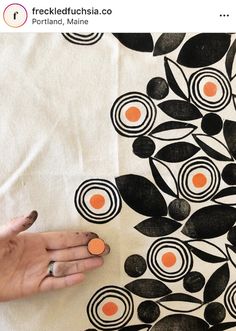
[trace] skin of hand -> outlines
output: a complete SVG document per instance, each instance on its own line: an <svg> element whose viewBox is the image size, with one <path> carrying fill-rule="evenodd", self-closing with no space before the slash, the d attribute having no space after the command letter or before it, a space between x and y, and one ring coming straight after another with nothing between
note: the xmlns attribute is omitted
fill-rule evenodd
<svg viewBox="0 0 236 331"><path fill-rule="evenodd" d="M93 256L88 251L87 245L91 239L98 237L95 233L89 232L71 232L67 231L38 233L24 233L35 221L38 215L35 210L26 217L15 218L7 224L0 228L0 263L1 267L0 276L0 301L7 301L20 298L41 292L63 288L78 284L84 280L86 272L97 268L103 266L103 256L108 254L110 250L108 245L105 246L105 250L102 256ZM51 261L56 261L53 265L53 276L49 276L48 266Z"/></svg>

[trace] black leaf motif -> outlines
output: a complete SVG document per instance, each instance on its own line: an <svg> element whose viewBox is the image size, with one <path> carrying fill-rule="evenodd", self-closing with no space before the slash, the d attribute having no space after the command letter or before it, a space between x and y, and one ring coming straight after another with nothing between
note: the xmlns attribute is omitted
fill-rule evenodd
<svg viewBox="0 0 236 331"><path fill-rule="evenodd" d="M202 302L201 300L197 298L187 294L183 293L173 293L175 294L170 294L164 297L159 300L158 301L158 302L175 301L182 301L186 302L199 303L201 304Z"/></svg>
<svg viewBox="0 0 236 331"><path fill-rule="evenodd" d="M148 331L150 329L151 325L145 324L141 324L139 325L134 325L126 327L124 327L118 330L121 331Z"/></svg>
<svg viewBox="0 0 236 331"><path fill-rule="evenodd" d="M234 224L236 220L236 209L232 207L221 205L215 205L213 206L208 206L198 210L190 217L183 228L182 233L189 237L196 239L201 239L214 238L222 235L226 233Z"/></svg>
<svg viewBox="0 0 236 331"><path fill-rule="evenodd" d="M236 122L228 120L227 119L224 123L224 127L223 131L226 142L229 149L234 158L236 158Z"/></svg>
<svg viewBox="0 0 236 331"><path fill-rule="evenodd" d="M156 298L164 296L171 293L171 291L165 284L160 281L153 279L139 279L131 282L124 286L127 288L127 289L136 295L141 297L148 298Z"/></svg>
<svg viewBox="0 0 236 331"><path fill-rule="evenodd" d="M165 296L156 302L163 307L171 311L176 312L190 312L194 311L202 306L203 302L197 298L194 297L190 295L183 293L176 293ZM180 303L184 302L184 306L180 304Z"/></svg>
<svg viewBox="0 0 236 331"><path fill-rule="evenodd" d="M213 263L218 263L222 262L227 261L227 257L224 252L215 245L212 243L208 242L204 240L196 241L197 240L192 240L187 243L188 246L192 253L196 255L197 257L206 262ZM206 252L208 251L212 251L213 249L216 255Z"/></svg>
<svg viewBox="0 0 236 331"><path fill-rule="evenodd" d="M149 135L160 140L168 141L175 140L179 140L184 138L191 134L194 130L196 130L197 126L187 123L175 121L167 121L169 122L164 122L159 125L151 131Z"/></svg>
<svg viewBox="0 0 236 331"><path fill-rule="evenodd" d="M163 33L158 39L156 42L153 55L156 56L166 54L173 51L174 50L180 45L183 40L185 36L185 33Z"/></svg>
<svg viewBox="0 0 236 331"><path fill-rule="evenodd" d="M236 187L227 187L229 188L225 188L218 192L212 199L215 202L221 204L232 205L236 205Z"/></svg>
<svg viewBox="0 0 236 331"><path fill-rule="evenodd" d="M196 134L198 135L193 134L193 136L198 145L199 145L206 154L215 159L219 161L232 161L232 158L228 150L225 145L215 138L207 135L201 134Z"/></svg>
<svg viewBox="0 0 236 331"><path fill-rule="evenodd" d="M163 197L159 191L154 184L144 177L132 174L128 175L121 176L116 178L116 183L121 195L123 199L132 209L141 214L147 216L163 216L167 214L167 206L165 201Z"/></svg>
<svg viewBox="0 0 236 331"><path fill-rule="evenodd" d="M227 239L230 243L236 247L236 226L232 227L229 231L227 235Z"/></svg>
<svg viewBox="0 0 236 331"><path fill-rule="evenodd" d="M162 217L158 218L150 218L145 220L138 224L135 228L137 230L143 234L150 237L158 237L167 235L172 233L182 226L181 225L181 224L171 219L165 217Z"/></svg>
<svg viewBox="0 0 236 331"><path fill-rule="evenodd" d="M166 146L159 150L155 156L158 159L160 159L164 161L173 163L177 162L181 162L186 160L190 158L197 153L200 149L196 146L190 143L186 142L180 142L176 143L173 143Z"/></svg>
<svg viewBox="0 0 236 331"><path fill-rule="evenodd" d="M178 63L187 67L194 68L202 67L211 65L217 62L224 56L228 49L230 45L230 38L231 40L230 34L222 33L202 33L198 34L191 38L185 43L180 51L177 61Z"/></svg>
<svg viewBox="0 0 236 331"><path fill-rule="evenodd" d="M189 92L187 79L183 71L180 66L179 66L173 61L165 57L164 64L166 75L166 77L170 87L173 91L176 94L180 97L187 100L189 99ZM176 76L171 68L172 66L178 74L177 80L175 77ZM185 91L187 91L187 95L185 94L183 90L183 86L185 87ZM182 78L180 81L180 77Z"/></svg>
<svg viewBox="0 0 236 331"><path fill-rule="evenodd" d="M227 323L223 323L217 324L209 328L209 331L222 331L230 329L236 326L236 322L225 322Z"/></svg>
<svg viewBox="0 0 236 331"><path fill-rule="evenodd" d="M236 246L226 245L225 244L226 248L227 254L231 263L232 263L235 268L236 268Z"/></svg>
<svg viewBox="0 0 236 331"><path fill-rule="evenodd" d="M235 59L236 51L236 41L235 39L231 46L227 54L226 59L225 66L226 64L226 69L228 76L230 80L236 75L236 71L235 73L232 72L233 64Z"/></svg>
<svg viewBox="0 0 236 331"><path fill-rule="evenodd" d="M207 303L212 301L219 297L224 291L228 283L229 279L229 270L228 263L225 263L225 264L216 270L211 276L205 286L204 292L203 297L204 295L204 302Z"/></svg>
<svg viewBox="0 0 236 331"><path fill-rule="evenodd" d="M126 47L136 51L145 52L152 52L154 47L152 35L149 33L113 33L114 36Z"/></svg>
<svg viewBox="0 0 236 331"><path fill-rule="evenodd" d="M174 197L177 197L178 195L178 189L177 182L174 176L171 171L165 164L160 161L156 160L154 160L150 158L149 161L153 177L158 187L164 192ZM171 185L174 187L170 187L164 179L160 172L160 168L165 169L165 170L169 175L169 184L170 182L174 183ZM159 168L158 170L158 166L159 164ZM155 164L156 162L157 166Z"/></svg>
<svg viewBox="0 0 236 331"><path fill-rule="evenodd" d="M207 331L209 327L207 323L203 320L197 317L189 315L181 314L174 314L172 315L166 316L160 320L152 327L151 331L169 331L173 330L178 331Z"/></svg>
<svg viewBox="0 0 236 331"><path fill-rule="evenodd" d="M202 115L196 106L189 102L182 100L168 100L158 104L158 107L165 113L169 116L175 119L179 120L188 121L198 119L202 117Z"/></svg>

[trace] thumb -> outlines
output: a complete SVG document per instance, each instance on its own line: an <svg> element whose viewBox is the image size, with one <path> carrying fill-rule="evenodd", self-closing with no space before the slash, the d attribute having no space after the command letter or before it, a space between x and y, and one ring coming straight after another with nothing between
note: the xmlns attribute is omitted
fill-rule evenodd
<svg viewBox="0 0 236 331"><path fill-rule="evenodd" d="M12 220L5 225L0 229L0 238L2 239L8 237L12 237L10 236L16 235L21 232L26 230L31 227L31 226L35 221L36 220L38 215L37 211L33 211L27 216L25 216L12 219Z"/></svg>

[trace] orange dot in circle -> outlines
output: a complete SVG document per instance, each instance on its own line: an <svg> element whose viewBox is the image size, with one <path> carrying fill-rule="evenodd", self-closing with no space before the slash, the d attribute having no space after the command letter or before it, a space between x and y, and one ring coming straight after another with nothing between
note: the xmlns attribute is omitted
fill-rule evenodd
<svg viewBox="0 0 236 331"><path fill-rule="evenodd" d="M140 119L141 115L141 112L139 108L135 107L131 107L127 109L125 113L126 118L131 122L136 122Z"/></svg>
<svg viewBox="0 0 236 331"><path fill-rule="evenodd" d="M113 302L108 302L104 304L102 308L103 313L108 316L112 316L113 315L118 311L118 307L117 304L116 304Z"/></svg>
<svg viewBox="0 0 236 331"><path fill-rule="evenodd" d="M217 85L215 83L208 81L210 82L205 83L204 88L203 86L204 93L206 96L211 97L215 96L217 92Z"/></svg>
<svg viewBox="0 0 236 331"><path fill-rule="evenodd" d="M162 258L162 262L165 267L169 267L168 268L173 266L174 264L175 266L176 261L176 257L174 253L170 252L165 252L167 253L163 254Z"/></svg>
<svg viewBox="0 0 236 331"><path fill-rule="evenodd" d="M205 175L201 173L198 173L194 175L192 179L193 185L198 188L201 188L205 186L207 182L207 179Z"/></svg>
<svg viewBox="0 0 236 331"><path fill-rule="evenodd" d="M90 199L90 203L92 207L96 209L100 209L104 206L105 202L105 198L100 194L94 194Z"/></svg>

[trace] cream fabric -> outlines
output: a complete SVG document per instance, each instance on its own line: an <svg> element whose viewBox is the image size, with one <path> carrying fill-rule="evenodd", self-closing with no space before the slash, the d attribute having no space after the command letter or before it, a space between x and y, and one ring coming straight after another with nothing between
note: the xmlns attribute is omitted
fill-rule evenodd
<svg viewBox="0 0 236 331"><path fill-rule="evenodd" d="M90 230L101 235L111 245L111 252L102 268L88 275L84 283L79 286L12 302L0 304L0 331L82 331L91 327L86 312L87 303L97 289L103 286L112 284L122 287L132 280L124 271L124 262L127 256L136 253L146 255L147 247L153 240L148 238L148 245L144 236L135 234L133 227L146 218L130 210L123 202L122 212L112 221L103 225L97 225L86 222L77 212L74 203L74 192L83 180L91 178L105 178L113 182L116 176L130 173L134 173L151 178L151 173L147 171L146 162L132 154L132 139L128 139L117 134L110 120L110 110L113 103L118 96L130 91L139 91L145 93L147 82L154 76L165 76L163 57L154 58L152 53L144 53L134 52L123 46L110 34L105 34L99 42L92 46L80 46L70 43L60 34L14 34L0 34L0 149L1 153L0 182L0 222L2 223L14 216L23 214L35 209L39 212L39 218L30 231L44 231L70 229ZM140 324L135 311L131 324ZM142 299L135 296L136 306ZM206 276L213 272L206 270ZM167 197L167 202L171 201L171 197ZM187 74L192 71L186 68ZM174 58L176 53L170 54ZM166 118L164 114L157 114ZM149 270L147 275L152 276Z"/></svg>

